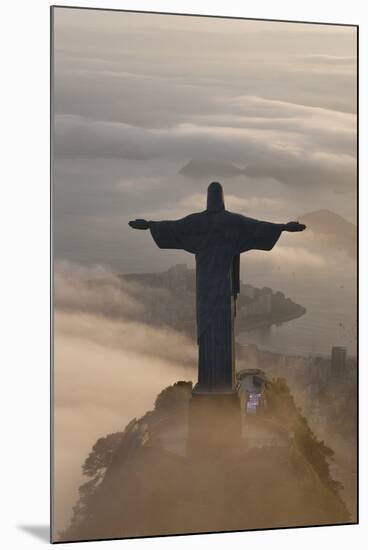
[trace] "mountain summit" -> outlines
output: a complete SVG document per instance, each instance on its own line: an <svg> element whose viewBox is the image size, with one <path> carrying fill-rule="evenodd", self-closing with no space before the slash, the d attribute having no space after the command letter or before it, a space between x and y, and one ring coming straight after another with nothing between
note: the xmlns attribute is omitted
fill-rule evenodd
<svg viewBox="0 0 368 550"><path fill-rule="evenodd" d="M284 379L270 380L261 375L262 380L262 401L267 404L254 414L247 414L243 404L242 435L237 437L228 453L211 454L211 449L192 454L185 443L188 437L188 410L192 394L192 382L179 382L164 389L157 397L154 409L139 419L133 419L122 432L114 433L98 440L83 465L83 472L90 479L78 489L80 497L75 507L71 524L60 536L59 541L85 540L258 529L277 527L336 524L352 521L339 493L339 484L331 478L328 461L334 453L322 441L318 441L295 403ZM208 431L215 433L218 428L209 418Z"/></svg>
<svg viewBox="0 0 368 550"><path fill-rule="evenodd" d="M246 168L241 168L233 164L215 160L191 160L179 170L179 174L195 179L205 178L214 179L225 177L234 177L246 174Z"/></svg>

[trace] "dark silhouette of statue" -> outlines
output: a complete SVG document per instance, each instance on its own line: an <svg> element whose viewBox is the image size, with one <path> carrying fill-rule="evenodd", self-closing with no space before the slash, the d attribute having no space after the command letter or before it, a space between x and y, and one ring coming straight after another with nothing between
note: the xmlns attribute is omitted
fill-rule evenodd
<svg viewBox="0 0 368 550"><path fill-rule="evenodd" d="M207 209L201 212L191 214L181 219L172 221L147 221L139 218L128 223L134 229L150 229L153 238L159 248L184 250L195 255L196 265L197 340L199 348L198 373L198 383L194 389L194 393L233 393L236 388L235 372L234 321L236 310L236 299L240 289L239 269L240 265L240 254L252 250L271 250L278 240L283 231L297 232L305 230L305 225L295 221L284 224L261 221L225 210L223 190L220 183L213 182L208 186Z"/></svg>

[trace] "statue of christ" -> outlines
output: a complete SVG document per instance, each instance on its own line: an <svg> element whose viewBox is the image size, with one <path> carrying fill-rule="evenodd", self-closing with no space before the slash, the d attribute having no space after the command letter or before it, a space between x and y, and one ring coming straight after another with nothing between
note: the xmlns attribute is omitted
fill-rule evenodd
<svg viewBox="0 0 368 550"><path fill-rule="evenodd" d="M236 299L240 289L239 269L240 265L240 254L252 250L271 251L283 231L298 232L305 230L305 225L294 221L285 224L262 221L227 211L225 207L223 189L220 183L212 182L208 188L206 210L172 221L149 221L138 219L128 222L132 228L143 230L149 229L154 240L158 247L164 249L180 249L195 255L196 265L196 293L197 341L199 350L198 367L198 383L194 389L194 393L233 393L236 389L234 337L234 324Z"/></svg>

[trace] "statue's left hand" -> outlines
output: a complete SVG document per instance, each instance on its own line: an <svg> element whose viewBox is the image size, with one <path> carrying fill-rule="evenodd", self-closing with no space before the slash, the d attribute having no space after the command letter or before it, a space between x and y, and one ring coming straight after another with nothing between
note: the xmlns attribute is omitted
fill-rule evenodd
<svg viewBox="0 0 368 550"><path fill-rule="evenodd" d="M285 230L289 232L298 232L302 231L306 229L306 225L304 224L302 224L297 221L290 221L292 222L288 222L285 226Z"/></svg>
<svg viewBox="0 0 368 550"><path fill-rule="evenodd" d="M145 230L149 228L149 222L144 219L136 219L134 220L129 222L129 226L135 229Z"/></svg>

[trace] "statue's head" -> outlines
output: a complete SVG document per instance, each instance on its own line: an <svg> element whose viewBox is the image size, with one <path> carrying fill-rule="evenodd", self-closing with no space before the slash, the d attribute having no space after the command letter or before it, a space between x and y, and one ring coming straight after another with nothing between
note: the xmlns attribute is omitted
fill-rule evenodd
<svg viewBox="0 0 368 550"><path fill-rule="evenodd" d="M208 186L207 201L207 211L214 212L219 212L225 209L224 199L224 195L222 185L218 182L213 182Z"/></svg>

